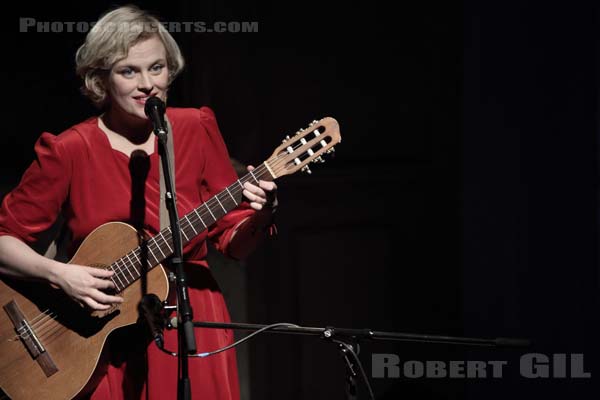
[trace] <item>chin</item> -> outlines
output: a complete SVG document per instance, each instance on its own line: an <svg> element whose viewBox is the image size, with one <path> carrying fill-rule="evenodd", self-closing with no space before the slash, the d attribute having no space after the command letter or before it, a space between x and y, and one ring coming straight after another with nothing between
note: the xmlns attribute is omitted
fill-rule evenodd
<svg viewBox="0 0 600 400"><path fill-rule="evenodd" d="M145 119L147 119L147 116L145 115L144 106L139 106L135 105L130 109L129 114L138 118Z"/></svg>

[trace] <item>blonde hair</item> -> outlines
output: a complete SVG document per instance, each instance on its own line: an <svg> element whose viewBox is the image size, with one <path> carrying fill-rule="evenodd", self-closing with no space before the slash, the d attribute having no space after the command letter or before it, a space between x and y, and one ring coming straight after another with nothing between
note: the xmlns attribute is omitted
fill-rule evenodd
<svg viewBox="0 0 600 400"><path fill-rule="evenodd" d="M169 73L169 85L183 69L185 63L179 47L173 38L156 17L132 5L126 5L110 11L101 17L87 35L84 44L77 50L75 58L77 75L83 80L82 93L88 97L97 107L102 108L108 104L105 82L109 72L116 62L126 57L131 46L156 35L165 46Z"/></svg>

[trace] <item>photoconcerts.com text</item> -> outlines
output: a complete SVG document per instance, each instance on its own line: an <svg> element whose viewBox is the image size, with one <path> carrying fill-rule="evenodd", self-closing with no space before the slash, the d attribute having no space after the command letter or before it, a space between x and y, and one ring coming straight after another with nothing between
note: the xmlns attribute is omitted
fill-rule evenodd
<svg viewBox="0 0 600 400"><path fill-rule="evenodd" d="M30 17L23 17L19 19L19 32L24 33L34 32L39 33L86 33L93 29L101 29L112 32L125 31L139 31L144 30L148 32L154 32L158 29L153 26L143 25L138 23L134 24L125 23L113 24L108 23L100 28L96 26L96 22L80 21L40 21ZM161 22L162 26L171 33L254 33L258 32L258 21L217 21L213 22L199 21L177 21L173 22Z"/></svg>

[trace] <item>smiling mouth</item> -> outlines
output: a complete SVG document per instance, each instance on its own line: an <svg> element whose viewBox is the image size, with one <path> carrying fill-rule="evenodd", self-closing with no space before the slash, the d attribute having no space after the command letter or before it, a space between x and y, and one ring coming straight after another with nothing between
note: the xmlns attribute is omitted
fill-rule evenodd
<svg viewBox="0 0 600 400"><path fill-rule="evenodd" d="M133 98L136 102L144 105L148 98L152 97L157 96L157 93L153 93L155 94L147 95L137 96L133 96Z"/></svg>

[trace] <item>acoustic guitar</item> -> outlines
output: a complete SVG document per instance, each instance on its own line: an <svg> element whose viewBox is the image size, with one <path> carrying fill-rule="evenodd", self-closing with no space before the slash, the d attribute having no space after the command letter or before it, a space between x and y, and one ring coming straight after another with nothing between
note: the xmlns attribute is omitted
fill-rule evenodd
<svg viewBox="0 0 600 400"><path fill-rule="evenodd" d="M124 302L104 312L91 312L83 308L64 293L44 282L32 282L3 277L0 282L0 386L8 397L16 400L45 399L72 399L88 393L95 387L105 371L106 365L103 348L109 334L115 330L135 323L138 318L138 305L144 294L154 293L162 300L166 299L170 284L161 263L173 253L171 227L148 239L140 239L140 234L130 225L119 222L109 222L98 227L85 238L70 262L115 271L112 280ZM302 170L309 172L308 162L323 162L323 153L331 153L341 140L338 123L334 118L326 117L287 137L265 162L180 219L183 245L240 204L244 182L257 183L259 179L272 180Z"/></svg>

